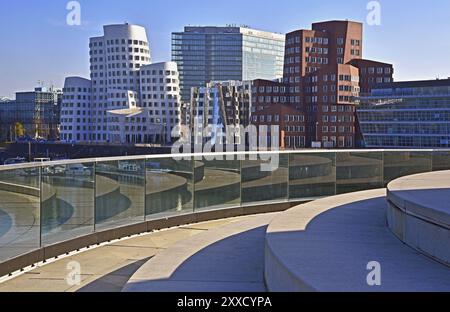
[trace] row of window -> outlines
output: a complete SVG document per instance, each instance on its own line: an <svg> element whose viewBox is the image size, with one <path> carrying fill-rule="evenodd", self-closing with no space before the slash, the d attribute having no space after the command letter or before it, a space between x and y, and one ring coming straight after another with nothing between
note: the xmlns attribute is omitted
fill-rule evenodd
<svg viewBox="0 0 450 312"><path fill-rule="evenodd" d="M253 115L252 117L252 121L256 123L258 122L258 121L263 123L268 122L268 123L272 122L279 123L280 121L280 115ZM295 123L304 122L306 118L302 115L289 115L289 114L284 116L284 121L287 122L297 122ZM300 132L302 131L298 131L296 132Z"/></svg>
<svg viewBox="0 0 450 312"><path fill-rule="evenodd" d="M360 71L362 72L360 73L364 75L368 73L369 74L375 74L375 72L378 74L383 74L383 73L387 75L391 74L392 70L391 67L376 67L378 68L373 67L370 67L366 68L361 68Z"/></svg>
<svg viewBox="0 0 450 312"><path fill-rule="evenodd" d="M346 136L348 137L342 136L338 137L334 136L329 137L327 136L323 136L322 138L322 142L327 143L332 143L332 147L337 147L342 148L347 147L351 147L355 146L353 144L354 140L352 136Z"/></svg>
<svg viewBox="0 0 450 312"><path fill-rule="evenodd" d="M120 50L119 47L115 47L117 48L109 48L107 49L107 53L120 53L120 52L124 53L128 51L128 53L137 53L150 54L150 52L148 49L140 48L134 48L130 47L127 49L126 47L122 47ZM94 50L94 55L98 53L95 53L96 50ZM108 58L109 60L111 56L108 56ZM101 54L100 52L99 54ZM113 56L114 58L114 55Z"/></svg>
<svg viewBox="0 0 450 312"><path fill-rule="evenodd" d="M305 131L305 127L303 126L286 126L285 129L286 132L291 133L304 133Z"/></svg>
<svg viewBox="0 0 450 312"><path fill-rule="evenodd" d="M63 88L63 93L73 92L77 92L82 93L80 92L89 93L91 92L91 89L89 88L85 88L77 87L79 88L71 87L69 88Z"/></svg>
<svg viewBox="0 0 450 312"><path fill-rule="evenodd" d="M311 63L322 64L327 65L329 63L329 59L328 58L314 57L308 56L305 58L305 62L307 63Z"/></svg>
<svg viewBox="0 0 450 312"><path fill-rule="evenodd" d="M128 39L112 39L106 41L106 45L115 45L124 44L133 45L131 44L137 45L148 46L148 43L145 41ZM101 41L94 41L89 44L89 47L97 47L97 46L101 47L103 46L103 42Z"/></svg>
<svg viewBox="0 0 450 312"><path fill-rule="evenodd" d="M288 148L302 148L306 147L306 138L303 136L286 136L284 139L285 147Z"/></svg>
<svg viewBox="0 0 450 312"><path fill-rule="evenodd" d="M322 111L326 113L327 112L353 112L351 113L355 112L355 107L352 105L333 105L331 106L325 105L322 106Z"/></svg>
<svg viewBox="0 0 450 312"><path fill-rule="evenodd" d="M323 116L322 117L322 122L327 123L343 123L341 122L347 123L351 123L355 122L355 116L351 115L337 115L339 116L333 115L331 116L325 115Z"/></svg>
<svg viewBox="0 0 450 312"><path fill-rule="evenodd" d="M283 87L273 86L260 86L257 88L258 87L253 87L251 91L255 93L257 91L260 93L280 93L278 92L285 93L286 91L286 87L282 86Z"/></svg>
<svg viewBox="0 0 450 312"><path fill-rule="evenodd" d="M81 94L75 95L71 94L73 95L65 94L67 95L63 95L63 100L76 100L74 99L81 100L88 100L88 102L91 98L90 95L79 95Z"/></svg>
<svg viewBox="0 0 450 312"><path fill-rule="evenodd" d="M338 126L340 127L332 126L323 126L322 129L322 133L354 133L354 127L348 126Z"/></svg>

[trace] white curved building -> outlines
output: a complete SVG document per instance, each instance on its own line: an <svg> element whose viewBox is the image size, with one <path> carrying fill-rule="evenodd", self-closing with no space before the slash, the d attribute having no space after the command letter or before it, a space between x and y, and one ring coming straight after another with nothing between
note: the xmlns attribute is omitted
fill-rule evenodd
<svg viewBox="0 0 450 312"><path fill-rule="evenodd" d="M116 109L126 109L129 103L136 106L136 94L139 90L139 71L140 67L151 63L150 50L145 28L136 25L122 24L120 25L110 25L104 26L104 35L100 37L95 37L90 39L90 56L92 88L92 98L93 102L92 109L93 123L91 129L93 136L91 139L94 142L108 142L107 110Z"/></svg>
<svg viewBox="0 0 450 312"><path fill-rule="evenodd" d="M171 131L173 127L180 124L179 83L177 64L172 62L152 64L149 45L145 28L135 25L123 24L104 26L104 35L100 37L94 37L90 39L90 64L91 79L89 83L91 91L90 106L82 103L81 107L87 109L80 116L88 115L87 124L77 116L78 112L68 109L67 116L62 122L63 128L67 129L62 137L62 141L78 142L143 144L148 143L171 143ZM139 121L145 120L146 125L137 126L129 124L127 120L133 120L136 114L140 115ZM68 78L68 88L72 88L72 84L76 82L73 78ZM69 108L75 103L68 101Z"/></svg>
<svg viewBox="0 0 450 312"><path fill-rule="evenodd" d="M90 113L91 109L91 81L87 79L79 77L67 77L65 81L63 92L63 97L61 111L61 126L60 130L61 134L61 140L70 142L75 141L88 141L90 133L91 117Z"/></svg>
<svg viewBox="0 0 450 312"><path fill-rule="evenodd" d="M164 132L162 139L166 142L171 142L171 131L175 126L180 126L181 122L180 81L176 62L163 62L144 66L140 70L141 81L140 92L141 97L140 106L144 108L148 109L151 123L161 126Z"/></svg>

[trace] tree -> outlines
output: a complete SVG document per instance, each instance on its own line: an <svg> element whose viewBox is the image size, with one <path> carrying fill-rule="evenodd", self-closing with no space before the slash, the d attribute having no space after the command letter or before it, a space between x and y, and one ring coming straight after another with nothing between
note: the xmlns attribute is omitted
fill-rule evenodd
<svg viewBox="0 0 450 312"><path fill-rule="evenodd" d="M21 137L23 137L25 134L25 130L24 126L20 122L16 122L14 127L14 131L16 138Z"/></svg>

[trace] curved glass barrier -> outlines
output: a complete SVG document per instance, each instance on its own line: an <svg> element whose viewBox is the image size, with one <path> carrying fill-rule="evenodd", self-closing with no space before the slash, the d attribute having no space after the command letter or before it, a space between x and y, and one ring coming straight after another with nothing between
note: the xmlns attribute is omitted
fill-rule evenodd
<svg viewBox="0 0 450 312"><path fill-rule="evenodd" d="M261 204L306 201L339 194L385 187L391 181L403 176L440 170L450 170L450 150L377 150L329 151L313 150L307 151L216 154L203 155L189 154L180 160L171 155L159 155L55 162L44 164L31 164L0 167L0 264L7 260L47 246L96 232L139 223L149 220L161 219L201 211L252 206Z"/></svg>
<svg viewBox="0 0 450 312"><path fill-rule="evenodd" d="M96 230L103 230L145 221L145 160L116 160L118 161L96 162L95 179L96 190L95 197L95 226Z"/></svg>
<svg viewBox="0 0 450 312"><path fill-rule="evenodd" d="M292 201L298 199L305 200L334 195L336 194L336 153L327 153L296 153L290 154L289 167L289 197Z"/></svg>
<svg viewBox="0 0 450 312"><path fill-rule="evenodd" d="M239 206L241 202L240 199L241 186L240 161L235 159L233 160L210 160L204 157L201 161L197 161L197 166L203 166L202 172L197 173L194 189L194 207L195 211L204 210L221 209Z"/></svg>
<svg viewBox="0 0 450 312"><path fill-rule="evenodd" d="M194 196L193 191L194 176L193 169L194 164L193 160L175 160L171 158L161 158L159 159L151 159L146 161L146 190L145 194L146 198L145 206L146 218L148 220L162 218L180 214L193 212L193 200ZM196 168L201 168L198 163Z"/></svg>
<svg viewBox="0 0 450 312"><path fill-rule="evenodd" d="M274 159L270 154L260 154L260 159L256 160L248 156L242 162L241 175L242 173L242 204L245 205L258 204L266 202L280 202L288 200L288 179L289 165L288 167L289 158L287 154L280 154L278 159Z"/></svg>
<svg viewBox="0 0 450 312"><path fill-rule="evenodd" d="M369 153L365 152L344 152L336 154L336 194L340 194L360 191L381 188L383 187L383 154L380 152L373 152Z"/></svg>
<svg viewBox="0 0 450 312"><path fill-rule="evenodd" d="M78 163L76 164L46 166L42 168L41 181L41 227L42 243L44 246L89 234L94 231L94 163Z"/></svg>
<svg viewBox="0 0 450 312"><path fill-rule="evenodd" d="M0 171L0 262L20 255L25 254L37 249L41 246L40 235L40 203L41 199L40 186L40 168L28 168L24 169L17 169L4 171Z"/></svg>

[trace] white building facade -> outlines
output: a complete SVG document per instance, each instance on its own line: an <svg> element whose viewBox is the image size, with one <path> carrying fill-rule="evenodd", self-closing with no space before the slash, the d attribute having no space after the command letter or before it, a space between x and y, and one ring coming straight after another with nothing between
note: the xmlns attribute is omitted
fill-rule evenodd
<svg viewBox="0 0 450 312"><path fill-rule="evenodd" d="M89 105L79 104L87 111L81 112L69 109L75 104L78 108L78 103L74 103L72 98L68 98L63 101L63 109L68 111L62 126L68 129L61 138L65 141L76 142L134 144L159 143L170 143L172 128L179 124L179 83L178 72L176 64L171 62L165 63L151 64L151 57L149 45L145 28L135 25L124 24L104 26L104 36L90 38L90 98ZM68 90L77 89L76 83L87 84L71 77L66 80ZM78 114L87 115L87 124L79 124ZM145 126L132 124L137 121L136 113L139 117L140 123L145 122ZM79 94L72 94L77 98Z"/></svg>
<svg viewBox="0 0 450 312"><path fill-rule="evenodd" d="M68 77L65 81L63 92L63 96L61 112L61 124L60 128L61 138L62 141L89 141L91 133L91 125L92 121L91 116L91 81L80 77Z"/></svg>

